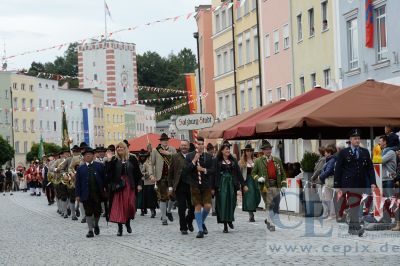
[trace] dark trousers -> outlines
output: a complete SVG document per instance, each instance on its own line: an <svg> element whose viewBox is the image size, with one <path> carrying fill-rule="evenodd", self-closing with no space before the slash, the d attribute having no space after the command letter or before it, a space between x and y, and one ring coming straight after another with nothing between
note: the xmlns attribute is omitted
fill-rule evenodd
<svg viewBox="0 0 400 266"><path fill-rule="evenodd" d="M89 199L88 200L83 202L83 204L86 216L89 217L93 215L94 215L95 218L99 218L101 214L101 200L98 198L89 197Z"/></svg>
<svg viewBox="0 0 400 266"><path fill-rule="evenodd" d="M344 190L343 193L344 193L342 197L338 200L338 206L339 210L338 211L340 216L342 215L344 210L348 207L348 214L350 219L349 226L349 231L355 230L359 230L361 228L360 223L361 210L360 209L360 204L362 197L362 191L358 189L352 189L350 190Z"/></svg>
<svg viewBox="0 0 400 266"><path fill-rule="evenodd" d="M48 184L50 185L45 186L45 192L49 203L50 203L54 202L55 194L54 185L52 184Z"/></svg>
<svg viewBox="0 0 400 266"><path fill-rule="evenodd" d="M181 181L178 185L175 192L177 203L178 201L178 210L180 226L180 230L188 230L188 224L192 224L194 217L194 208L191 201L191 196L190 185L185 183ZM186 211L188 208L188 213L186 216Z"/></svg>

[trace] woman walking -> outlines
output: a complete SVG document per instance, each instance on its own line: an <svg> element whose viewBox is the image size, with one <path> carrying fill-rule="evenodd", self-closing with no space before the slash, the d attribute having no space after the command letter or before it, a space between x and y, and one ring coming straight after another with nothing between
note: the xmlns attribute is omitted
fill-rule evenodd
<svg viewBox="0 0 400 266"><path fill-rule="evenodd" d="M333 183L335 166L337 158L336 155L336 146L332 144L326 147L325 152L326 161L318 177L318 178L323 185L321 192L321 199L323 207L323 213L322 217L332 219L335 217L335 211L333 201Z"/></svg>
<svg viewBox="0 0 400 266"><path fill-rule="evenodd" d="M242 210L249 212L249 222L255 222L254 215L259 204L261 200L261 196L258 185L258 182L255 182L251 175L252 171L254 167L254 150L251 145L252 144L247 144L244 149L239 164L245 183L249 190L247 193L243 193Z"/></svg>
<svg viewBox="0 0 400 266"><path fill-rule="evenodd" d="M153 174L153 169L151 165L151 161L149 158L150 154L146 150L142 149L139 154L139 162L141 171L143 175L142 179L144 183L142 194L141 215L144 216L147 212L148 207L151 212L151 218L155 218L157 205L158 205L157 198L157 194L154 188L155 184L155 178Z"/></svg>
<svg viewBox="0 0 400 266"><path fill-rule="evenodd" d="M107 156L109 161L107 164L107 177L110 188L109 207L110 205L110 221L118 224L118 229L117 236L122 236L123 224L125 224L128 233L133 233L130 224L130 220L134 219L136 210L136 193L142 189L141 182L142 174L139 167L139 164L135 156L130 156L128 148L124 142L120 142L116 147L115 158L112 153L108 151Z"/></svg>
<svg viewBox="0 0 400 266"><path fill-rule="evenodd" d="M217 221L224 224L224 233L228 233L228 226L232 229L234 229L233 223L234 219L234 213L237 201L237 192L241 186L245 194L248 190L248 186L247 188L237 161L233 157L230 150L230 144L225 142L224 142L218 152L217 156L214 160L214 165L215 173L212 184L214 193L216 194L216 201Z"/></svg>

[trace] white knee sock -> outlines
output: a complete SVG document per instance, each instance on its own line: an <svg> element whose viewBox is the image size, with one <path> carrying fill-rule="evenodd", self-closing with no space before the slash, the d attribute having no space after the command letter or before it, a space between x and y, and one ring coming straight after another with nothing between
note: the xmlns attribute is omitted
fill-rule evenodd
<svg viewBox="0 0 400 266"><path fill-rule="evenodd" d="M166 220L166 214L167 206L167 202L160 202L160 204L161 216L163 221Z"/></svg>
<svg viewBox="0 0 400 266"><path fill-rule="evenodd" d="M172 207L173 209L174 201L170 200L169 200L168 202L168 206L167 213L171 213Z"/></svg>

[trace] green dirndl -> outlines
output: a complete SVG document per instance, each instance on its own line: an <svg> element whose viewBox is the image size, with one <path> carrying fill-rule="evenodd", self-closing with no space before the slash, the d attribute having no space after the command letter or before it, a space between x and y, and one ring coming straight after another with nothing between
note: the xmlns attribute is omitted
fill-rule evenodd
<svg viewBox="0 0 400 266"><path fill-rule="evenodd" d="M234 222L234 212L236 207L237 199L236 195L236 191L234 187L233 176L228 172L223 172L220 181L219 187L217 193L217 203L216 201L217 219L218 223L230 222Z"/></svg>
<svg viewBox="0 0 400 266"><path fill-rule="evenodd" d="M255 212L261 201L261 194L259 188L258 182L257 182L250 176L248 177L247 177L245 182L247 187L248 187L248 190L245 194L243 190L243 193L242 210L248 212Z"/></svg>

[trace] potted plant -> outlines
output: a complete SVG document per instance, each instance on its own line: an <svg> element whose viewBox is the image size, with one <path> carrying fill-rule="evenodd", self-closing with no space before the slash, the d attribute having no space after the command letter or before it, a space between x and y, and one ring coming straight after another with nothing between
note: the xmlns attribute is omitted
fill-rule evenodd
<svg viewBox="0 0 400 266"><path fill-rule="evenodd" d="M303 179L305 180L309 180L311 177L314 171L314 168L316 163L319 159L319 155L315 153L311 152L305 152L303 156L303 158L300 163L301 164L301 168L303 172Z"/></svg>

